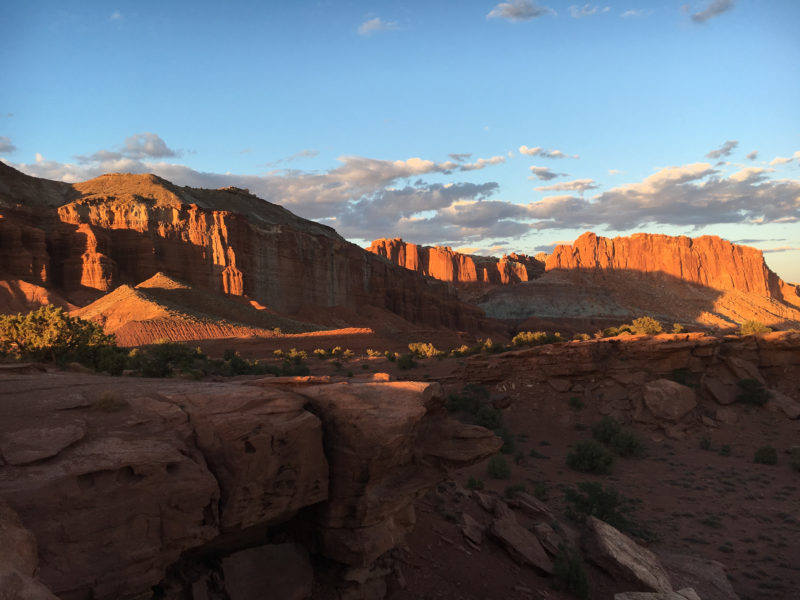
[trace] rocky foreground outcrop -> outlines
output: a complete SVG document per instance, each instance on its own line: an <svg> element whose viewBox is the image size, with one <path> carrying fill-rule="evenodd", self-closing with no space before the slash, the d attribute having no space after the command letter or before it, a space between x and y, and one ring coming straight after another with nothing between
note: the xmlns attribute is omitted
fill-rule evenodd
<svg viewBox="0 0 800 600"><path fill-rule="evenodd" d="M304 307L343 307L353 310L369 305L388 310L412 322L459 329L474 329L482 317L480 310L460 302L446 284L421 278L344 240L333 229L299 217L242 189L205 190L176 186L156 176L111 174L73 185L29 177L0 162L0 278L18 279L57 291L74 304L84 305L122 284L136 285L161 271L198 288L235 296L244 295L279 313L293 314Z"/></svg>
<svg viewBox="0 0 800 600"><path fill-rule="evenodd" d="M727 406L737 402L753 402L746 394L762 393L768 409L792 419L800 419L800 331L790 331L740 337L736 336L717 337L700 333L629 336L552 344L494 355L469 357L460 375L468 382L491 385L514 401L525 402L527 397L570 396L597 405L602 414L611 415L625 421L634 421L660 429L670 437L682 438L689 429L698 426L715 426L734 417Z"/></svg>
<svg viewBox="0 0 800 600"><path fill-rule="evenodd" d="M154 588L166 598L253 597L247 578L272 578L287 590L283 597L307 597L312 571L346 593L360 594L363 587L382 588L388 552L400 544L415 522L414 500L443 477L448 467L471 463L497 451L501 443L490 431L448 420L438 384L377 382L331 384L257 381L252 385L121 379L59 373L0 373L3 417L0 421L0 501L0 531L7 532L2 547L12 538L23 557L10 566L0 565L0 580L6 593L12 584L54 594L63 599L142 597Z"/></svg>
<svg viewBox="0 0 800 600"><path fill-rule="evenodd" d="M500 258L465 254L454 251L449 247L423 246L405 242L399 238L374 240L367 249L371 253L384 257L392 263L431 278L454 283L471 284L491 284L495 285L517 283L534 279L544 273L544 262L541 258L513 253Z"/></svg>

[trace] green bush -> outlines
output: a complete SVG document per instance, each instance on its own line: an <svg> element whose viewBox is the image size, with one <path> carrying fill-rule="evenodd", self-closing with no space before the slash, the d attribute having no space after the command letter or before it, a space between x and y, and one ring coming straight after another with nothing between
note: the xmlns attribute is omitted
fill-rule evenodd
<svg viewBox="0 0 800 600"><path fill-rule="evenodd" d="M770 333L773 330L757 320L747 320L741 324L738 333L741 336Z"/></svg>
<svg viewBox="0 0 800 600"><path fill-rule="evenodd" d="M449 354L453 357L464 357L473 355L478 354L482 351L482 344L477 344L472 346L463 345L456 349L452 349Z"/></svg>
<svg viewBox="0 0 800 600"><path fill-rule="evenodd" d="M581 600L587 600L589 597L589 585L583 561L579 554L564 544L559 544L558 553L555 557L553 575L555 588L573 595Z"/></svg>
<svg viewBox="0 0 800 600"><path fill-rule="evenodd" d="M707 436L704 436L700 441L700 448L707 451L711 449L711 438Z"/></svg>
<svg viewBox="0 0 800 600"><path fill-rule="evenodd" d="M754 462L759 464L774 465L778 462L777 450L774 447L767 445L757 448L754 457Z"/></svg>
<svg viewBox="0 0 800 600"><path fill-rule="evenodd" d="M546 485L544 482L535 482L533 489L533 496L542 501L546 501L548 498L548 493Z"/></svg>
<svg viewBox="0 0 800 600"><path fill-rule="evenodd" d="M489 461L487 467L487 472L490 477L494 479L508 479L511 473L511 469L505 458L501 455L494 455Z"/></svg>
<svg viewBox="0 0 800 600"><path fill-rule="evenodd" d="M791 468L795 471L800 472L800 447L793 447L790 451L790 464Z"/></svg>
<svg viewBox="0 0 800 600"><path fill-rule="evenodd" d="M614 419L608 416L604 416L599 422L592 426L592 434L595 439L606 444L610 444L613 438L622 431L621 425Z"/></svg>
<svg viewBox="0 0 800 600"><path fill-rule="evenodd" d="M407 345L410 351L416 358L428 358L443 357L445 353L435 348L432 343L414 342Z"/></svg>
<svg viewBox="0 0 800 600"><path fill-rule="evenodd" d="M661 323L655 319L649 316L644 316L633 320L630 327L635 334L641 334L654 335L662 333L663 329Z"/></svg>
<svg viewBox="0 0 800 600"><path fill-rule="evenodd" d="M513 454L516 448L516 442L514 437L506 427L500 426L494 430L494 433L504 441L500 451L504 454Z"/></svg>
<svg viewBox="0 0 800 600"><path fill-rule="evenodd" d="M379 357L384 355L384 354L377 350L371 349L369 348L365 350L368 357Z"/></svg>
<svg viewBox="0 0 800 600"><path fill-rule="evenodd" d="M46 361L60 363L75 361L98 371L98 363L102 362L104 367L118 375L125 351L117 350L115 336L105 334L100 324L70 316L61 309L53 306L45 306L24 314L0 315L0 355L18 360Z"/></svg>
<svg viewBox="0 0 800 600"><path fill-rule="evenodd" d="M535 332L527 331L525 332L520 332L512 338L512 344L515 346L535 346L549 344L566 341L559 333L549 334L543 331L537 331Z"/></svg>
<svg viewBox="0 0 800 600"><path fill-rule="evenodd" d="M569 398L569 406L576 410L580 410L584 408L585 404L581 398L576 396L574 396Z"/></svg>
<svg viewBox="0 0 800 600"><path fill-rule="evenodd" d="M603 474L609 473L615 457L600 444L593 440L585 440L577 443L573 449L566 457L566 462L569 467L579 472Z"/></svg>
<svg viewBox="0 0 800 600"><path fill-rule="evenodd" d="M683 333L686 331L684 326L679 323L673 323L672 330L671 332L674 334L678 334Z"/></svg>
<svg viewBox="0 0 800 600"><path fill-rule="evenodd" d="M730 445L725 444L721 446L719 450L719 454L722 456L731 456L732 451Z"/></svg>
<svg viewBox="0 0 800 600"><path fill-rule="evenodd" d="M484 489L484 483L482 479L473 477L469 477L467 484L467 488L471 490L480 490Z"/></svg>
<svg viewBox="0 0 800 600"><path fill-rule="evenodd" d="M522 483L516 483L510 485L506 487L504 493L507 498L512 498L518 493L527 491L526 485Z"/></svg>
<svg viewBox="0 0 800 600"><path fill-rule="evenodd" d="M738 382L739 392L736 398L737 402L745 404L761 406L767 403L771 396L770 392L765 388L761 382L756 379L743 379Z"/></svg>
<svg viewBox="0 0 800 600"><path fill-rule="evenodd" d="M644 453L644 447L640 439L633 433L626 431L622 431L613 437L610 444L611 449L620 457L627 458L641 457Z"/></svg>
<svg viewBox="0 0 800 600"><path fill-rule="evenodd" d="M502 426L502 416L499 410L488 404L482 404L480 406L475 414L475 424L491 430L496 430Z"/></svg>
<svg viewBox="0 0 800 600"><path fill-rule="evenodd" d="M633 501L624 497L612 486L605 487L601 484L596 482L580 482L577 490L566 488L565 495L567 516L574 521L582 523L589 516L593 516L605 522L622 531L630 531L633 525L627 516L634 510Z"/></svg>
<svg viewBox="0 0 800 600"><path fill-rule="evenodd" d="M482 345L482 350L490 354L499 353L506 351L505 345L493 342L491 338L488 338Z"/></svg>

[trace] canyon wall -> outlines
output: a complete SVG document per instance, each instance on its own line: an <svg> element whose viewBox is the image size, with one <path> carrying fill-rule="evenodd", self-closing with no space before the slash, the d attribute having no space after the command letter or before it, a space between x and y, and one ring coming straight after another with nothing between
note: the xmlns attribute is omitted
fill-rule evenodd
<svg viewBox="0 0 800 600"><path fill-rule="evenodd" d="M733 290L754 294L800 306L800 298L795 287L784 282L766 265L761 251L751 247L734 244L716 236L689 237L639 233L626 237L605 238L588 232L579 237L572 245L558 245L546 260L546 271L563 270L594 270L629 271L663 275L718 290Z"/></svg>
<svg viewBox="0 0 800 600"><path fill-rule="evenodd" d="M464 254L454 251L450 247L422 246L405 242L399 238L374 240L367 250L372 253L385 258L397 265L435 279L456 283L473 283L497 285L524 282L535 278L542 274L544 265L541 260L522 254L512 254L499 258Z"/></svg>
<svg viewBox="0 0 800 600"><path fill-rule="evenodd" d="M353 310L366 305L387 309L413 322L459 329L475 329L483 316L480 310L460 302L446 284L425 280L344 240L331 228L309 221L240 189L207 190L179 187L152 175L106 175L73 186L29 177L0 163L0 273L6 278L17 278L63 291L69 301L83 305L123 283L135 285L160 271L200 288L237 296L245 295L276 311L290 315L307 306L342 306Z"/></svg>

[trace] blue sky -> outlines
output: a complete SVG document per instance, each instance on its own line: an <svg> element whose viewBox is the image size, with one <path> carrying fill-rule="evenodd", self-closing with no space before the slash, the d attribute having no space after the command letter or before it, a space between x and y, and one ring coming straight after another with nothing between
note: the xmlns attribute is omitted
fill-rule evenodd
<svg viewBox="0 0 800 600"><path fill-rule="evenodd" d="M212 187L238 185L303 216L325 222L356 243L395 235L417 243L441 243L478 252L539 251L591 229L605 236L644 231L695 236L710 233L766 250L767 263L786 279L800 283L800 2L793 0L640 0L579 3L566 1L348 2L57 1L9 0L0 4L0 159L30 174L69 181L88 179L104 172L155 172L179 184Z"/></svg>

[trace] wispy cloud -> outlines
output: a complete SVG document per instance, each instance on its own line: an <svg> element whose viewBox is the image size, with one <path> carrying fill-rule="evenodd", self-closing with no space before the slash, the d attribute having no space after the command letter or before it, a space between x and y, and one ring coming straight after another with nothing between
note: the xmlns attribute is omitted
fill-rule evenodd
<svg viewBox="0 0 800 600"><path fill-rule="evenodd" d="M578 179L576 180L561 182L545 186L536 187L536 191L577 191L582 194L587 190L596 189L599 187L593 179Z"/></svg>
<svg viewBox="0 0 800 600"><path fill-rule="evenodd" d="M463 171L470 171L484 169L486 166L500 164L506 162L506 157L502 156L494 156L489 158L479 158L475 161L473 163L463 164L458 167L458 170Z"/></svg>
<svg viewBox="0 0 800 600"><path fill-rule="evenodd" d="M519 153L530 156L538 156L544 158L558 159L567 158L571 158L575 159L579 158L579 155L570 155L556 149L550 150L546 150L541 147L535 147L531 148L525 145L519 146Z"/></svg>
<svg viewBox="0 0 800 600"><path fill-rule="evenodd" d="M708 158L716 159L718 158L730 156L733 150L738 146L739 142L736 140L728 140L721 145L718 149L711 151L705 156Z"/></svg>
<svg viewBox="0 0 800 600"><path fill-rule="evenodd" d="M800 159L800 150L793 155L794 156L788 157L776 157L772 159L769 163L770 166L782 165L790 163L796 159Z"/></svg>
<svg viewBox="0 0 800 600"><path fill-rule="evenodd" d="M121 20L123 19L123 15L119 10L115 10L110 16L109 19L112 20Z"/></svg>
<svg viewBox="0 0 800 600"><path fill-rule="evenodd" d="M696 23L704 23L709 20L722 14L733 8L734 4L734 0L713 0L702 10L691 15L692 20Z"/></svg>
<svg viewBox="0 0 800 600"><path fill-rule="evenodd" d="M755 150L746 155L746 158L752 161L757 159L759 152Z"/></svg>
<svg viewBox="0 0 800 600"><path fill-rule="evenodd" d="M315 149L305 149L286 157L271 162L265 163L265 166L272 167L287 163L293 162L305 158L312 158L319 155L319 151ZM248 149L245 151L249 152L252 150Z"/></svg>
<svg viewBox="0 0 800 600"><path fill-rule="evenodd" d="M792 251L796 251L800 250L800 246L781 246L779 247L762 249L762 253L775 253Z"/></svg>
<svg viewBox="0 0 800 600"><path fill-rule="evenodd" d="M452 153L448 155L452 160L459 162L463 162L470 159L473 153Z"/></svg>
<svg viewBox="0 0 800 600"><path fill-rule="evenodd" d="M528 21L538 17L549 15L555 15L556 13L552 8L544 6L540 6L531 0L512 0L508 2L502 2L496 5L487 15L487 19L501 18L515 22Z"/></svg>
<svg viewBox="0 0 800 600"><path fill-rule="evenodd" d="M555 172L549 167L532 166L529 167L532 174L531 179L534 178L544 181L548 181L566 175L565 173L559 173Z"/></svg>
<svg viewBox="0 0 800 600"><path fill-rule="evenodd" d="M10 138L6 136L0 136L0 154L8 154L16 152L17 148L12 142Z"/></svg>
<svg viewBox="0 0 800 600"><path fill-rule="evenodd" d="M571 16L576 19L594 15L600 12L607 12L611 9L608 7L601 8L587 3L582 6L572 5L568 9Z"/></svg>
<svg viewBox="0 0 800 600"><path fill-rule="evenodd" d="M183 152L169 148L161 137L150 131L129 136L118 150L101 150L89 155L80 155L76 157L80 162L102 162L123 159L167 158L179 157Z"/></svg>
<svg viewBox="0 0 800 600"><path fill-rule="evenodd" d="M363 22L358 28L358 33L363 36L369 36L373 34L385 31L395 30L399 27L397 21L383 21L380 17L376 17Z"/></svg>
<svg viewBox="0 0 800 600"><path fill-rule="evenodd" d="M652 14L652 10L640 9L629 9L621 13L621 18L634 18L650 16Z"/></svg>

